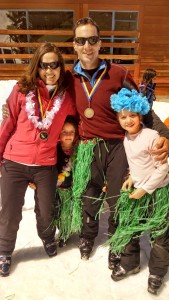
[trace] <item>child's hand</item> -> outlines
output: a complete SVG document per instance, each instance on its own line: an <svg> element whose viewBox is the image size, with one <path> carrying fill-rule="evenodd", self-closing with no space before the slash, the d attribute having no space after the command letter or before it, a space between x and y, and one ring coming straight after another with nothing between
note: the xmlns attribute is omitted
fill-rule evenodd
<svg viewBox="0 0 169 300"><path fill-rule="evenodd" d="M132 186L133 184L131 176L129 176L129 178L124 182L122 186L122 190L125 191L129 190Z"/></svg>
<svg viewBox="0 0 169 300"><path fill-rule="evenodd" d="M139 188L135 189L131 194L130 192L129 198L132 199L139 199L145 195L146 193L146 191L145 190L141 188Z"/></svg>
<svg viewBox="0 0 169 300"><path fill-rule="evenodd" d="M104 187L103 185L102 192L105 193L106 193L107 189L107 188L106 184Z"/></svg>
<svg viewBox="0 0 169 300"><path fill-rule="evenodd" d="M29 187L34 190L36 189L36 185L34 183L30 182L29 183Z"/></svg>

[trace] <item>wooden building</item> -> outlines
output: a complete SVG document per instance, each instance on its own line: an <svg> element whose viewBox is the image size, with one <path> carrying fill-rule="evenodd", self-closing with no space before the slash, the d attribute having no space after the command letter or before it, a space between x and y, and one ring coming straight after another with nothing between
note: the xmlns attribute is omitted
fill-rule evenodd
<svg viewBox="0 0 169 300"><path fill-rule="evenodd" d="M89 16L96 20L101 30L102 48L100 53L100 57L105 57L115 63L125 64L130 69L137 83L141 81L143 71L147 68L154 68L157 72L156 82L157 84L156 93L159 95L169 95L169 0L84 0L48 0L50 1L42 0L0 0L0 79L17 79L22 73L30 59L35 48L41 43L47 40L54 42L61 48L68 68L72 65L76 57L72 46L73 36L72 28L75 21L82 17Z"/></svg>

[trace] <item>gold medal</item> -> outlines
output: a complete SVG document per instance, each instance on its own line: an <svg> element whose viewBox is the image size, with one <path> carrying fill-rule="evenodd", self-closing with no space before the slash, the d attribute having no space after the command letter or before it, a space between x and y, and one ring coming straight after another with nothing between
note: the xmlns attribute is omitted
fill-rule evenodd
<svg viewBox="0 0 169 300"><path fill-rule="evenodd" d="M99 78L98 78L91 91L89 93L89 91L84 78L85 77L81 76L81 83L87 98L89 107L84 110L84 116L89 119L93 118L94 114L95 114L94 110L90 107L91 101L93 96L100 84L106 72L107 68L108 67L105 67Z"/></svg>
<svg viewBox="0 0 169 300"><path fill-rule="evenodd" d="M89 107L85 109L84 113L85 117L90 119L91 118L94 116L94 110L91 108Z"/></svg>
<svg viewBox="0 0 169 300"><path fill-rule="evenodd" d="M48 132L44 131L41 131L40 134L40 139L44 141L46 141L48 138Z"/></svg>

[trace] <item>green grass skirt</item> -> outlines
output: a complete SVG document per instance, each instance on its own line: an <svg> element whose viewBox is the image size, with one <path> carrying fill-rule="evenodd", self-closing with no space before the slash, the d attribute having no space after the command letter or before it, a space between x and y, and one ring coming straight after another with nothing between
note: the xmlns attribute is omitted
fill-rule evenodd
<svg viewBox="0 0 169 300"><path fill-rule="evenodd" d="M87 140L81 141L77 147L72 160L72 177L73 179L72 188L68 189L62 189L58 188L56 192L58 192L60 200L59 209L59 219L57 215L55 216L52 223L53 226L58 226L59 230L59 238L65 241L69 238L71 234L76 233L80 233L82 225L82 202L81 195L85 192L87 185L91 178L91 164L93 159L94 153L94 148L97 142L97 139L93 139L91 140Z"/></svg>
<svg viewBox="0 0 169 300"><path fill-rule="evenodd" d="M69 189L62 190L58 188L58 192L60 200L59 209L59 218L57 222L59 230L58 238L61 239L63 239L65 241L69 238L72 233L71 226L72 218L73 202L72 195L72 191L73 190Z"/></svg>
<svg viewBox="0 0 169 300"><path fill-rule="evenodd" d="M159 236L163 234L169 227L169 185L165 186L167 187L160 188L155 191L152 195L147 194L138 200L134 199L129 199L128 195L131 193L131 190L126 192L121 191L121 195L117 203L115 215L115 219L119 221L119 224L115 233L108 241L111 251L118 254L123 252L128 244L134 236L134 238L142 236L145 232L150 231L151 233L151 238L154 239Z"/></svg>
<svg viewBox="0 0 169 300"><path fill-rule="evenodd" d="M72 232L74 232L78 233L81 231L82 223L82 201L81 197L84 192L85 192L87 185L91 178L91 164L93 159L94 153L94 148L96 145L97 140L95 139L91 139L93 140L85 140L80 142L77 149L76 158L74 164L73 171L72 169L73 175L73 181L72 190L73 204L72 217L71 228Z"/></svg>

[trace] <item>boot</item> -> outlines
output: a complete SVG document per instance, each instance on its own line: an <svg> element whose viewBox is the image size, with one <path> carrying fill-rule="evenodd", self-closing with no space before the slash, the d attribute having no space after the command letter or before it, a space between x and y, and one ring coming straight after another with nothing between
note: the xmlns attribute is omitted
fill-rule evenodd
<svg viewBox="0 0 169 300"><path fill-rule="evenodd" d="M120 255L118 255L110 251L109 250L108 261L108 266L110 270L113 270L117 264L121 263L120 262Z"/></svg>
<svg viewBox="0 0 169 300"><path fill-rule="evenodd" d="M157 295L158 291L162 284L163 278L162 276L156 275L151 275L150 273L148 280L148 292L152 294Z"/></svg>
<svg viewBox="0 0 169 300"><path fill-rule="evenodd" d="M59 247L61 248L66 246L67 244L67 240L65 241L64 239L60 239L58 243Z"/></svg>
<svg viewBox="0 0 169 300"><path fill-rule="evenodd" d="M88 260L92 251L94 243L94 242L95 241L84 238L80 238L79 249L80 249L81 257L82 260Z"/></svg>
<svg viewBox="0 0 169 300"><path fill-rule="evenodd" d="M43 242L44 248L49 257L52 257L57 255L57 242L54 240L50 242L45 242L43 239Z"/></svg>
<svg viewBox="0 0 169 300"><path fill-rule="evenodd" d="M9 255L0 255L0 275L4 277L9 275L10 268L11 264L11 256Z"/></svg>
<svg viewBox="0 0 169 300"><path fill-rule="evenodd" d="M140 270L140 266L138 266L135 268L129 271L127 271L119 264L113 269L111 277L114 281L118 281L123 279L130 275L138 273Z"/></svg>

